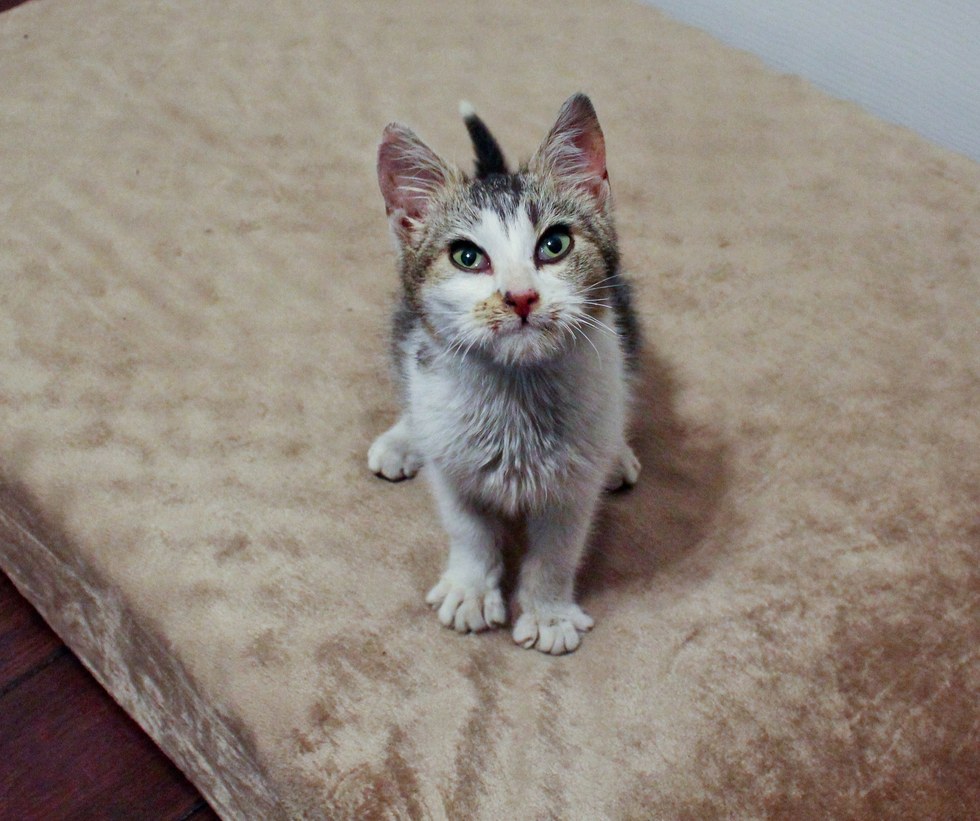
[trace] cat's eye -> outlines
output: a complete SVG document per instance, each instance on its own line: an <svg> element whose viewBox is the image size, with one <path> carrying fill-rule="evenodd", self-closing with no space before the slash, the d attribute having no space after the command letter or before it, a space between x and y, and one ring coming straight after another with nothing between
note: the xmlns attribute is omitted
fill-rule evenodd
<svg viewBox="0 0 980 821"><path fill-rule="evenodd" d="M489 262L485 253L476 245L471 242L462 240L453 243L450 247L449 252L450 258L454 265L461 270L475 272L484 271L489 268Z"/></svg>
<svg viewBox="0 0 980 821"><path fill-rule="evenodd" d="M556 262L566 256L571 249L573 244L572 237L566 228L559 226L550 229L541 237L536 250L537 260L544 263Z"/></svg>

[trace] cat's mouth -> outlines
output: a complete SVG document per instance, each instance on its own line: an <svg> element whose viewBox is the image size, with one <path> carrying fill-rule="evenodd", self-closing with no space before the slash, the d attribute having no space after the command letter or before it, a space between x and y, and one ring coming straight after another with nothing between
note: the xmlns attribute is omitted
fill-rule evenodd
<svg viewBox="0 0 980 821"><path fill-rule="evenodd" d="M558 328L544 314L537 318L533 316L523 321L519 318L515 317L508 321L500 323L493 331L493 343L491 347L494 351L494 356L509 364L516 364L522 362L538 362L558 354L561 348L561 335Z"/></svg>
<svg viewBox="0 0 980 821"><path fill-rule="evenodd" d="M502 324L499 330L508 333L520 333L531 332L537 329L537 324L528 319L515 319Z"/></svg>
<svg viewBox="0 0 980 821"><path fill-rule="evenodd" d="M547 327L550 323L544 318L538 318L532 317L524 318L514 317L506 321L500 323L493 329L498 336L525 336L533 334L539 334L546 331Z"/></svg>

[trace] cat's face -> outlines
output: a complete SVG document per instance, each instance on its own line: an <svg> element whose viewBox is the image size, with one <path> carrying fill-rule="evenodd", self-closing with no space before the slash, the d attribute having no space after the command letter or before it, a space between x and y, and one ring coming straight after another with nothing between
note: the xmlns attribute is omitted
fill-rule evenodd
<svg viewBox="0 0 980 821"><path fill-rule="evenodd" d="M592 328L600 327L600 317L608 302L605 280L615 268L615 239L610 212L602 135L589 100L578 95L565 104L555 126L528 166L515 175L494 175L472 181L443 163L405 128L388 127L378 160L381 185L400 250L403 279L410 301L429 332L449 349L487 356L504 364L534 363L552 358Z"/></svg>

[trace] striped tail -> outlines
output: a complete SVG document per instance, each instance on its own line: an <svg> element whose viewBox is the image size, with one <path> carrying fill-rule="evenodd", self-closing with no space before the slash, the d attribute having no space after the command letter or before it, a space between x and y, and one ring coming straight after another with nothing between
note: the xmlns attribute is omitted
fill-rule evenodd
<svg viewBox="0 0 980 821"><path fill-rule="evenodd" d="M460 105L460 113L471 139L476 157L476 177L480 179L495 174L508 174L505 158L498 143L482 120L477 114L473 106L464 100Z"/></svg>

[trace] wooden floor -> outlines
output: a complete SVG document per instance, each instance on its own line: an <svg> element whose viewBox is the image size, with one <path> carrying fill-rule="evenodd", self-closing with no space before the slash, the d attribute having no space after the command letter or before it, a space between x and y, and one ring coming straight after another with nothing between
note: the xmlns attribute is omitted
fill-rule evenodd
<svg viewBox="0 0 980 821"><path fill-rule="evenodd" d="M103 690L4 575L0 574L0 818L21 821L71 819L159 819L163 821L211 821L218 817L181 773Z"/></svg>

